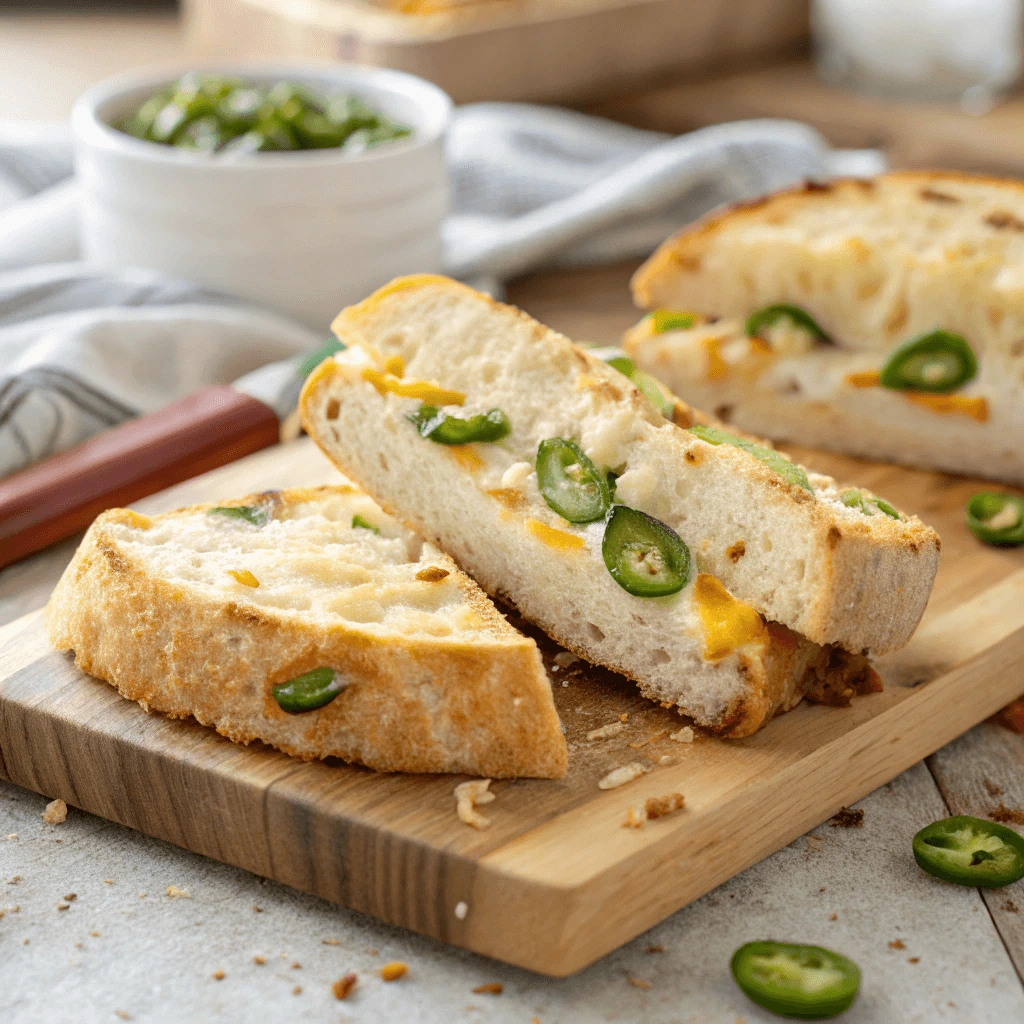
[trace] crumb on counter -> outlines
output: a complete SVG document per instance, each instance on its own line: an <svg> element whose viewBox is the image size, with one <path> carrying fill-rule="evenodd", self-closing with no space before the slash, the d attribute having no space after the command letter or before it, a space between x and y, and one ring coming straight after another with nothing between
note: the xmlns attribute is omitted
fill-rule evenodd
<svg viewBox="0 0 1024 1024"><path fill-rule="evenodd" d="M689 726L684 726L676 732L670 733L669 738L675 742L690 743L694 742L695 736L694 730Z"/></svg>
<svg viewBox="0 0 1024 1024"><path fill-rule="evenodd" d="M382 979L386 982L391 982L399 979L406 975L408 968L404 962L398 961L392 961L382 967L380 972Z"/></svg>
<svg viewBox="0 0 1024 1024"><path fill-rule="evenodd" d="M477 779L456 785L454 792L458 817L464 823L481 830L489 826L490 820L477 812L474 808L480 804L489 803L495 799L495 795L488 790L492 779Z"/></svg>
<svg viewBox="0 0 1024 1024"><path fill-rule="evenodd" d="M222 970L217 970L212 973L212 978L219 981L225 979L225 972Z"/></svg>
<svg viewBox="0 0 1024 1024"><path fill-rule="evenodd" d="M302 985L295 985L292 990L292 994L297 996L302 993Z"/></svg>
<svg viewBox="0 0 1024 1024"><path fill-rule="evenodd" d="M605 790L617 788L630 782L651 770L640 762L633 762L613 770L603 777L598 783L598 788Z"/></svg>
<svg viewBox="0 0 1024 1024"><path fill-rule="evenodd" d="M1000 802L995 809L987 814L988 818L999 823L1007 824L1024 825L1024 811L1007 807L1004 803Z"/></svg>
<svg viewBox="0 0 1024 1024"><path fill-rule="evenodd" d="M610 738L619 734L625 730L626 726L622 721L618 721L603 726L590 731L586 734L586 739L591 742Z"/></svg>
<svg viewBox="0 0 1024 1024"><path fill-rule="evenodd" d="M628 808L626 818L622 823L622 827L627 828L642 828L646 819L644 813L631 806Z"/></svg>
<svg viewBox="0 0 1024 1024"><path fill-rule="evenodd" d="M901 939L897 938L888 942L889 948L896 950L904 950L906 947L904 943Z"/></svg>
<svg viewBox="0 0 1024 1024"><path fill-rule="evenodd" d="M479 985L471 990L475 994L490 994L496 996L501 994L503 990L503 985L498 982L493 982Z"/></svg>
<svg viewBox="0 0 1024 1024"><path fill-rule="evenodd" d="M334 995L337 1000L345 1000L351 993L357 984L358 978L356 972L349 972L341 978L334 982L331 987Z"/></svg>
<svg viewBox="0 0 1024 1024"><path fill-rule="evenodd" d="M660 739L665 736L668 730L662 730L652 734L638 742L630 743L630 747L634 749L639 749L650 743Z"/></svg>
<svg viewBox="0 0 1024 1024"><path fill-rule="evenodd" d="M650 954L659 954L664 952L664 948L662 944L658 943L659 944L651 944L645 947L645 953Z"/></svg>
<svg viewBox="0 0 1024 1024"><path fill-rule="evenodd" d="M174 885L168 885L166 892L166 896L170 898L190 898L190 895L187 890L178 887Z"/></svg>
<svg viewBox="0 0 1024 1024"><path fill-rule="evenodd" d="M264 965L266 962L265 957L259 955L255 955L253 959L254 964L260 965Z"/></svg>
<svg viewBox="0 0 1024 1024"><path fill-rule="evenodd" d="M650 990L652 987L651 983L642 978L631 976L627 976L627 981L633 986L645 990Z"/></svg>
<svg viewBox="0 0 1024 1024"><path fill-rule="evenodd" d="M864 819L864 811L859 809L854 810L843 806L830 820L831 827L852 828L859 828L863 827Z"/></svg>
<svg viewBox="0 0 1024 1024"><path fill-rule="evenodd" d="M48 824L54 825L62 823L66 820L68 809L66 802L61 799L56 799L47 804L41 815L43 821Z"/></svg>
<svg viewBox="0 0 1024 1024"><path fill-rule="evenodd" d="M321 943L328 946L340 946L340 941L336 939L330 938L321 939Z"/></svg>

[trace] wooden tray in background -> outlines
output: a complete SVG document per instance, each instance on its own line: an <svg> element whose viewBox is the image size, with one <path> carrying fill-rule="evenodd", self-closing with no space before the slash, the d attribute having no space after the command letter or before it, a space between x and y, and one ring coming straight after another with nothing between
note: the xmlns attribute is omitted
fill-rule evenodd
<svg viewBox="0 0 1024 1024"><path fill-rule="evenodd" d="M671 71L695 73L795 49L808 37L808 0L483 0L455 5L450 13L408 14L371 0L185 0L191 45L202 54L217 57L296 57L354 61L404 70L436 82L459 103L486 100L581 102L639 86Z"/></svg>
<svg viewBox="0 0 1024 1024"><path fill-rule="evenodd" d="M1024 689L1024 552L983 548L963 526L962 506L978 483L790 448L812 468L859 482L932 523L943 537L943 562L925 621L908 648L878 664L887 688L842 710L804 704L746 740L675 743L665 734L679 725L676 715L642 699L624 679L579 663L557 672L551 660L558 648L541 640L570 748L570 774L562 781L521 780L494 784L497 799L484 809L493 825L480 833L458 822L451 790L460 778L388 775L338 764L305 764L257 743L245 749L194 723L146 713L48 648L39 612L0 630L0 777L179 845L462 947L556 976L576 971L863 796L999 709ZM148 512L273 486L326 482L338 477L307 439L264 451L139 503ZM621 827L629 808L673 791L685 794L686 810L638 829ZM618 790L600 792L596 783L607 771L636 759L656 767L648 774ZM627 731L605 743L586 743L586 731L629 714Z"/></svg>

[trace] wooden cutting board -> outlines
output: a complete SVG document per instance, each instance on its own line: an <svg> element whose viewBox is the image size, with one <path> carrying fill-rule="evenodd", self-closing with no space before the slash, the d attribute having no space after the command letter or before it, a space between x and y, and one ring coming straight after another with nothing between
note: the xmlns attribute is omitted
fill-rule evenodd
<svg viewBox="0 0 1024 1024"><path fill-rule="evenodd" d="M887 688L844 709L802 705L746 740L676 742L667 737L680 723L674 714L643 700L623 678L578 662L566 669L553 664L558 647L540 637L570 749L570 774L562 781L523 780L493 784L497 799L484 808L491 827L477 832L456 818L452 790L462 778L386 775L337 763L301 763L262 745L238 746L197 724L146 713L48 648L40 612L0 630L0 775L23 786L195 851L462 947L558 977L578 970L881 785L992 713L1024 691L1024 552L983 548L963 526L963 504L979 483L790 448L812 468L859 482L936 526L943 539L943 564L925 620L909 647L879 663ZM139 503L147 512L277 485L329 482L337 476L307 439L265 451ZM675 791L686 796L685 810L637 829L622 827L630 807ZM609 770L635 760L653 768L623 788L601 792L596 784ZM587 743L586 732L628 715L626 731L609 741Z"/></svg>

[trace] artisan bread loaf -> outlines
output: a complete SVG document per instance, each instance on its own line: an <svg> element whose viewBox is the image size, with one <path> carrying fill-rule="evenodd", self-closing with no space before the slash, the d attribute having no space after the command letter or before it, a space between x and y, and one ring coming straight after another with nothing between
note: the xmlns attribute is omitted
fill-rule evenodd
<svg viewBox="0 0 1024 1024"><path fill-rule="evenodd" d="M529 619L581 656L630 675L650 697L678 706L701 724L733 736L751 732L830 672L849 673L848 658L821 645L836 644L853 653L894 649L908 639L924 608L936 567L938 542L934 533L914 518L870 516L844 505L833 480L811 474L801 487L734 445L710 443L666 420L623 375L522 313L445 278L422 276L398 280L340 315L334 328L348 349L323 363L307 381L300 404L305 427L329 457L391 512L450 553L486 590L510 600ZM541 440L574 439L594 464L616 474L616 501L665 523L688 544L696 568L684 589L670 597L642 598L626 592L609 574L602 550L605 523L571 524L555 513L540 494L535 463ZM431 401L464 418L499 408L507 417L512 432L495 442L445 446L423 437L412 422L422 401ZM852 673L866 678L866 667L858 662Z"/></svg>
<svg viewBox="0 0 1024 1024"><path fill-rule="evenodd" d="M102 514L89 530L46 608L49 637L56 648L73 650L80 668L113 684L126 698L176 717L190 716L243 744L257 738L305 760L334 756L384 771L463 772L494 777L560 777L566 770L566 748L536 643L516 631L451 559L407 530L354 487L340 486L261 493L217 506L198 506L150 518L122 508ZM322 669L334 670L325 705L309 710L285 710L288 695L275 697L275 687Z"/></svg>
<svg viewBox="0 0 1024 1024"><path fill-rule="evenodd" d="M710 216L671 238L635 273L633 295L640 308L698 313L693 330L658 331L649 318L628 334L624 345L634 361L685 399L755 433L865 456L1024 483L1024 190L1020 182L948 173L902 172L864 181L841 181L787 191ZM899 345L938 329L964 338L977 360L977 374L949 394L927 394L878 386L877 372ZM808 312L828 338L816 341L784 327L764 345L747 343L745 324L752 313L775 304L790 304Z"/></svg>

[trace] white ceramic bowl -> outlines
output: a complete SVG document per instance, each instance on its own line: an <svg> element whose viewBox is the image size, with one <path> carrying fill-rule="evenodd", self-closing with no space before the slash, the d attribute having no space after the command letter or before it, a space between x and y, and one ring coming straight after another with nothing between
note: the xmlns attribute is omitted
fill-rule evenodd
<svg viewBox="0 0 1024 1024"><path fill-rule="evenodd" d="M413 129L413 135L354 155L331 149L222 157L200 154L140 140L110 127L183 72L119 77L94 86L79 99L72 114L81 202L82 251L86 259L113 267L139 266L154 269L265 305L325 331L338 311L398 274L442 270L440 225L449 208L449 185L442 144L452 108L448 96L429 82L404 73L339 63L321 67L243 66L193 69L257 82L294 81L358 95L375 108Z"/></svg>

